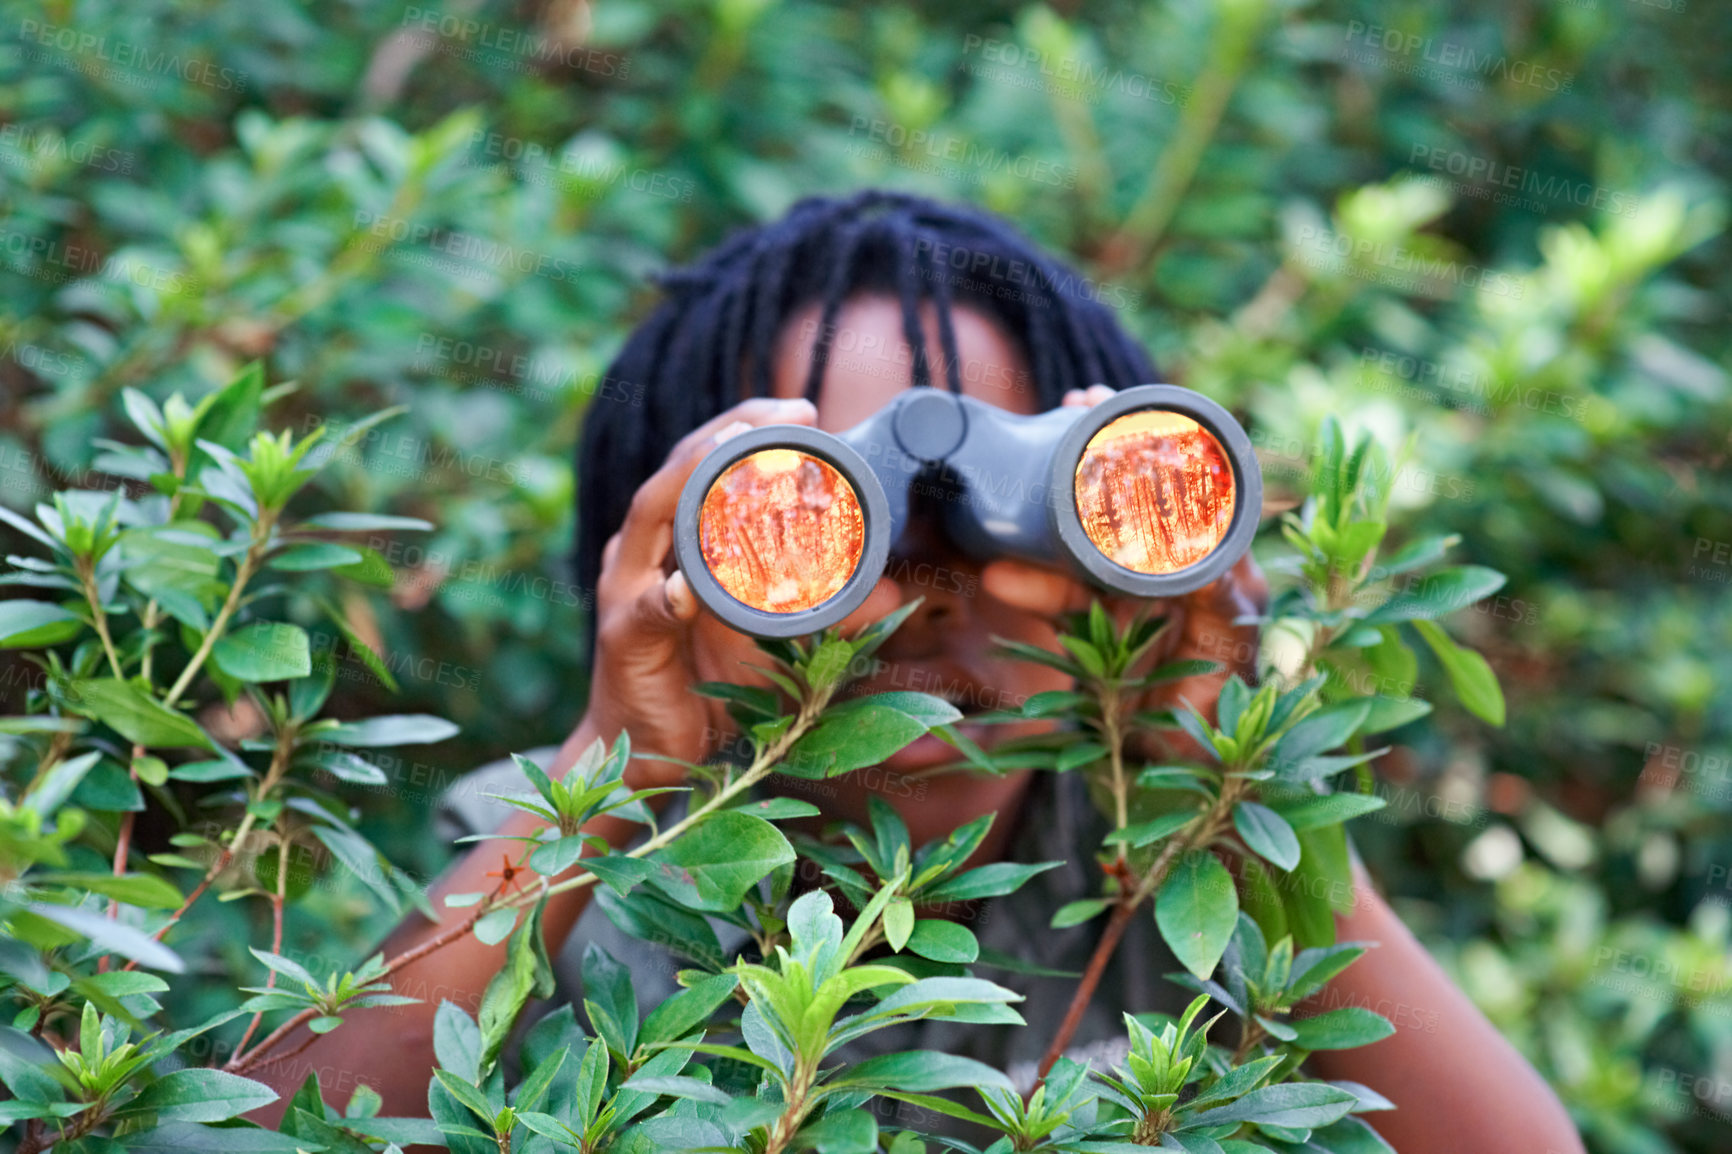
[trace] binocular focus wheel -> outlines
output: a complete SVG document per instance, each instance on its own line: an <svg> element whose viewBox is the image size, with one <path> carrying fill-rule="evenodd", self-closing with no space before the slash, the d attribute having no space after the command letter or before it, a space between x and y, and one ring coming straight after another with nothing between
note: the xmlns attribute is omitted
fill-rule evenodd
<svg viewBox="0 0 1732 1154"><path fill-rule="evenodd" d="M804 426L777 425L759 428L734 436L702 460L682 491L675 519L675 558L700 601L719 610L731 625L762 637L794 637L817 631L839 622L865 602L887 562L891 527L887 497L863 457L836 438Z"/></svg>

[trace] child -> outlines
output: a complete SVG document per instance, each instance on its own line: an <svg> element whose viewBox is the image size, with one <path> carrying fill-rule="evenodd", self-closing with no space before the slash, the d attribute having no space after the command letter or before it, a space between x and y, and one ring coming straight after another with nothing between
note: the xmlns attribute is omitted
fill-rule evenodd
<svg viewBox="0 0 1732 1154"><path fill-rule="evenodd" d="M669 564L673 515L683 482L706 451L741 430L775 422L847 430L909 387L948 387L1021 414L1097 402L1115 390L1162 379L1088 282L988 215L898 194L870 192L849 198L802 200L782 220L738 233L697 263L664 277L667 299L627 340L588 416L579 453L578 583L595 592L591 694L572 736L545 759L557 777L595 740L629 732L634 749L698 761L730 726L718 702L691 693L695 681L745 679L754 645L699 609L682 575ZM1549 1087L1452 984L1360 875L1354 908L1339 920L1343 938L1380 942L1322 995L1328 1005L1368 1005L1394 1020L1398 1032L1377 1045L1310 1058L1319 1076L1367 1082L1399 1107L1366 1117L1402 1152L1581 1151L1575 1129ZM1102 831L1073 774L912 775L952 760L950 747L926 737L884 762L799 794L825 810L811 828L839 819L863 823L872 794L896 807L919 845L987 812L997 816L975 860L1065 860L1066 866L972 912L982 944L1052 969L1081 970L1101 922L1053 932L1047 921L1061 903L1100 892L1092 857ZM885 646L860 691L915 688L948 696L970 713L1067 686L1060 672L995 655L994 636L1054 647L1053 615L1090 599L1078 582L1008 560L983 565L957 553L918 509L877 589L847 625L858 626L918 597L922 605ZM504 952L468 936L403 968L392 984L423 1002L388 1015L360 1018L260 1074L288 1091L313 1068L380 1090L388 1114L424 1114L434 1012L442 999L473 1011ZM1071 980L987 971L1024 994L1025 1029L917 1022L884 1046L937 1048L993 1061L1026 1086L1069 998ZM1121 1012L1172 1008L1173 987L1160 976L1175 969L1147 916L1136 919L1073 1042L1072 1056L1107 1065L1123 1057ZM1151 609L1172 619L1166 658L1212 658L1248 676L1256 628L1232 624L1267 600L1264 582L1248 558L1217 584ZM670 990L674 964L656 947L619 936L581 889L554 897L543 915L550 949L597 940L632 967L641 996ZM429 895L447 922L442 895L490 888L500 849L486 842L455 863ZM469 830L533 833L536 819L458 804L452 808ZM1185 698L1211 711L1226 670L1164 687L1150 706ZM627 774L634 787L683 784L677 765L636 759ZM433 938L442 928L412 917L384 945L388 957ZM641 827L604 817L587 828L625 848ZM972 732L983 745L1046 725L1033 721Z"/></svg>

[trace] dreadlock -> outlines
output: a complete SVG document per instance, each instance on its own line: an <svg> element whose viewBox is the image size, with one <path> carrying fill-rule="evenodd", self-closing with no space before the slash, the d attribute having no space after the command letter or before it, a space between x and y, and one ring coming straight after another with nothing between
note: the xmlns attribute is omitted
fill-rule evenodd
<svg viewBox="0 0 1732 1154"><path fill-rule="evenodd" d="M861 293L886 293L900 300L904 337L913 351L911 382L916 388L933 384L919 305L930 298L935 309L946 386L962 391L952 308L964 302L993 319L1022 344L1040 407L1054 408L1067 390L1103 383L1119 389L1158 380L1154 367L1106 306L1091 298L1089 282L991 214L901 193L869 191L844 198L807 198L776 222L737 232L701 259L658 278L667 297L631 335L606 373L607 397L631 397L631 402L598 398L586 416L577 456L578 488L576 574L580 589L595 590L605 541L621 527L634 493L662 464L680 437L748 396L770 395L775 345L792 313L816 300L823 307L804 395L817 402L837 317L846 300Z"/></svg>

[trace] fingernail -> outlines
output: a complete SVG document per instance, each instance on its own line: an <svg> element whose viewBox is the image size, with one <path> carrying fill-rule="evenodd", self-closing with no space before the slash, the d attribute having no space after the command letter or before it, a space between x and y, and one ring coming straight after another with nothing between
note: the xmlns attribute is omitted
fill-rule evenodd
<svg viewBox="0 0 1732 1154"><path fill-rule="evenodd" d="M714 439L717 444L724 442L739 434L748 430L753 427L748 423L743 421L735 421L725 426L714 435Z"/></svg>

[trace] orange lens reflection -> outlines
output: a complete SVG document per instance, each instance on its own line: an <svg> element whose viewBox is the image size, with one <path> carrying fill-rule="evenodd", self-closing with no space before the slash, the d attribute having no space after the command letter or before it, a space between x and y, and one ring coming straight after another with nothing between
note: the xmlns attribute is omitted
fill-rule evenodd
<svg viewBox="0 0 1732 1154"><path fill-rule="evenodd" d="M699 544L706 566L725 591L743 603L767 612L788 613L813 608L835 595L853 574L861 559L864 542L863 514L855 491L836 469L818 458L796 450L781 448L754 452L723 471L707 492L700 513Z"/></svg>
<svg viewBox="0 0 1732 1154"><path fill-rule="evenodd" d="M1233 469L1216 439L1197 422L1181 414L1157 410L1145 410L1124 415L1104 426L1086 445L1075 473L1075 491L1082 527L1098 549L1121 566L1145 574L1170 574L1200 561L1218 546L1231 526L1235 501Z"/></svg>

